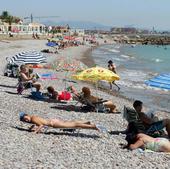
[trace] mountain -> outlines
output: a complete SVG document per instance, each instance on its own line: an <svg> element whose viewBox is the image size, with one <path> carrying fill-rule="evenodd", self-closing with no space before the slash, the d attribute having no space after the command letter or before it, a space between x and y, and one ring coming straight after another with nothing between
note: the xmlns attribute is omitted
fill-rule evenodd
<svg viewBox="0 0 170 169"><path fill-rule="evenodd" d="M111 26L107 26L102 24L88 21L63 21L57 22L49 21L45 21L42 23L46 25L50 26L49 25L53 26L58 25L67 25L67 24L72 28L88 29L94 29L92 30L97 29L106 30L110 30Z"/></svg>

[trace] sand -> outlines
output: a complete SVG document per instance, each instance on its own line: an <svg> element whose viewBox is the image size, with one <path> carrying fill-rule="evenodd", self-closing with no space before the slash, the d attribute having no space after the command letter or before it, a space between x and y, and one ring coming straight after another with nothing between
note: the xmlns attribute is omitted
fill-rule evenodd
<svg viewBox="0 0 170 169"><path fill-rule="evenodd" d="M35 50L41 50L46 48L44 40L24 40L20 41L12 41L9 43L0 42L0 68L1 72L0 79L1 82L0 87L0 160L0 168L53 168L62 169L66 168L73 169L71 168L95 169L93 168L102 169L106 168L110 169L119 168L169 168L170 162L170 155L161 153L141 153L137 150L131 151L121 148L120 144L125 144L125 135L119 133L118 131L122 131L126 129L127 123L122 117L122 114L107 114L91 112L87 113L80 112L79 110L75 111L69 109L69 111L58 109L59 103L51 103L33 100L28 97L30 90L24 91L22 95L16 95L16 89L17 79L3 76L3 72L7 56L12 56L22 51ZM61 118L67 120L78 119L91 121L93 123L100 124L113 131L117 131L115 134L107 136L93 130L81 130L77 133L64 133L57 129L49 129L46 134L37 134L31 133L25 130L30 125L19 122L18 113L22 111L32 114L35 114L47 118ZM51 62L60 57L65 57L74 58L78 60L83 60L87 59L89 63L94 64L87 51L91 50L89 46L81 46L67 49L57 54L52 54L48 55L48 62ZM56 73L58 79L50 81L39 81L44 86L42 91L46 91L46 87L49 85L53 85L58 90L63 90L65 85L63 78L69 77L72 73L58 72L51 70L40 69L33 71L40 73L46 73L51 72ZM132 101L119 97L118 93L114 92L114 96L102 91L98 91L97 94L101 97L112 100L121 112L124 105L132 106ZM79 91L83 85L84 86L90 85L79 82L75 83L67 83L67 85L74 85ZM91 86L93 95L96 95L96 90ZM68 105L75 104L75 102L71 102L66 104Z"/></svg>

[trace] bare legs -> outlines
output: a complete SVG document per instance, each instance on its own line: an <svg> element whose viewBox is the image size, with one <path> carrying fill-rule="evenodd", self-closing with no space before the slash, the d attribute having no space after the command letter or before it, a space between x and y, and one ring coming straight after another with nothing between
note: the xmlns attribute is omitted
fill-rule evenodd
<svg viewBox="0 0 170 169"><path fill-rule="evenodd" d="M73 121L61 121L56 119L52 119L54 120L51 120L52 124L51 127L58 128L76 128L89 129L98 130L95 124L91 124L88 122Z"/></svg>
<svg viewBox="0 0 170 169"><path fill-rule="evenodd" d="M115 113L116 111L116 106L110 101L108 101L104 103L105 107L110 109L110 113Z"/></svg>
<svg viewBox="0 0 170 169"><path fill-rule="evenodd" d="M42 86L38 83L33 83L33 87L37 88L36 89L36 91L40 91L41 87Z"/></svg>
<svg viewBox="0 0 170 169"><path fill-rule="evenodd" d="M110 84L110 90L112 90L112 85L115 85L118 89L119 92L120 88L115 82L114 80L113 82L108 83Z"/></svg>
<svg viewBox="0 0 170 169"><path fill-rule="evenodd" d="M163 122L169 137L170 137L170 119L167 119L163 120Z"/></svg>

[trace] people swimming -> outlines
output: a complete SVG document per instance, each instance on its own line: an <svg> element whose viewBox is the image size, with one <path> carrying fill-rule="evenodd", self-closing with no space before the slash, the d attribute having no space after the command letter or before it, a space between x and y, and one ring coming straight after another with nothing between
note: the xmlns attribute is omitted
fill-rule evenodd
<svg viewBox="0 0 170 169"><path fill-rule="evenodd" d="M69 128L67 129L74 128L89 129L96 130L100 131L100 125L96 125L91 123L92 122L86 121L80 121L74 120L68 121L60 119L45 119L41 117L34 115L29 115L23 112L22 111L19 115L19 117L20 121L28 123L33 124L29 129L29 130L34 132L36 133L40 133L45 126L49 127L58 128L64 128L62 129Z"/></svg>

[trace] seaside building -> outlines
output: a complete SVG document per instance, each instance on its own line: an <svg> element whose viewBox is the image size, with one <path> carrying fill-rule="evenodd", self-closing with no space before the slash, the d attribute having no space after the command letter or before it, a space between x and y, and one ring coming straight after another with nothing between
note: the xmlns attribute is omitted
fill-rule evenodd
<svg viewBox="0 0 170 169"><path fill-rule="evenodd" d="M68 35L70 30L70 29L69 25L65 25L67 26L51 26L51 28L50 32L55 33L53 34L59 33L63 35Z"/></svg>
<svg viewBox="0 0 170 169"><path fill-rule="evenodd" d="M0 19L0 34L8 34L10 32L14 34L31 34L35 33L40 34L44 34L46 33L46 29L45 25L38 23L33 23L25 24L21 22L17 23L12 23L10 26L8 23L2 22Z"/></svg>
<svg viewBox="0 0 170 169"><path fill-rule="evenodd" d="M69 30L71 37L72 35L77 36L85 36L85 30L83 29L75 29L73 28Z"/></svg>

